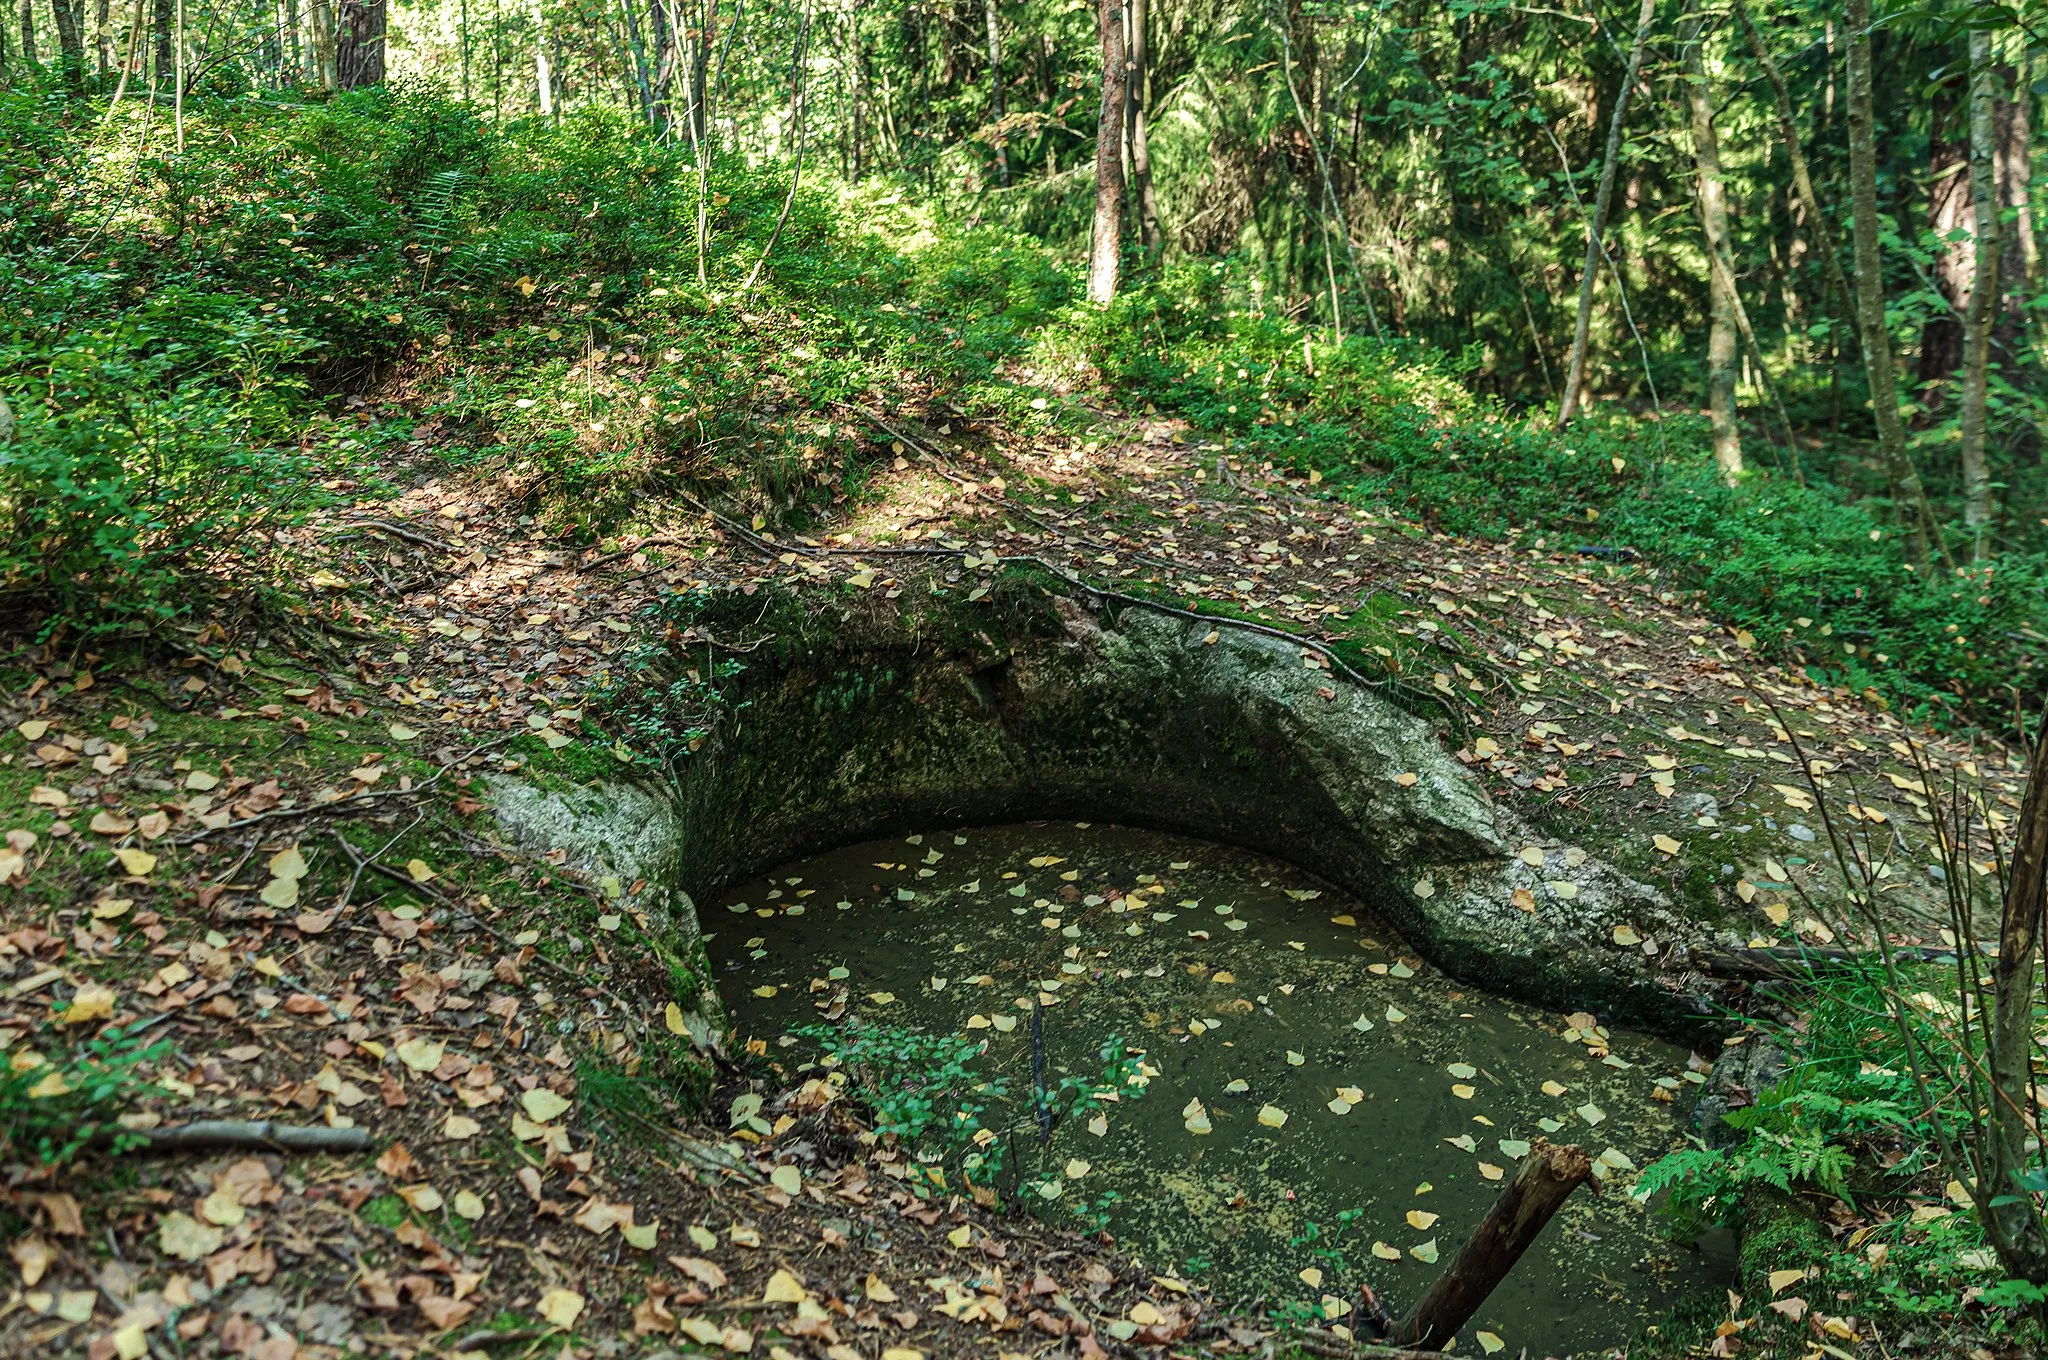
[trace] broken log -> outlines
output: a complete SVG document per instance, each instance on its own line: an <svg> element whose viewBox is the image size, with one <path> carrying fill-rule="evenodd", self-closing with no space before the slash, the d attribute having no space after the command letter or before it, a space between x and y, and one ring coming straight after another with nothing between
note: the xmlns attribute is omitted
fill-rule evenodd
<svg viewBox="0 0 2048 1360"><path fill-rule="evenodd" d="M367 1129L278 1124L270 1121L198 1121L168 1128L138 1131L146 1150L153 1152L230 1149L315 1153L365 1152L374 1145Z"/></svg>
<svg viewBox="0 0 2048 1360"><path fill-rule="evenodd" d="M1421 1350L1441 1350L1456 1337L1576 1188L1594 1177L1591 1158L1578 1146L1554 1146L1538 1138L1495 1204L1464 1244L1451 1266L1431 1287L1411 1314L1393 1330L1393 1342Z"/></svg>

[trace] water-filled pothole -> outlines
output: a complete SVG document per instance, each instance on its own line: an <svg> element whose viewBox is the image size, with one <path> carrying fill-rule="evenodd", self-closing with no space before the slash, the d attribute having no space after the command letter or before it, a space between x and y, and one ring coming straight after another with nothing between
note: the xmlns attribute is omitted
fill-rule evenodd
<svg viewBox="0 0 2048 1360"><path fill-rule="evenodd" d="M1109 1106L1106 1120L1061 1124L1043 1144L1028 1126L1010 1144L1014 1192L1050 1218L1105 1228L1155 1272L1200 1280L1226 1302L1320 1312L1367 1281L1398 1311L1415 1300L1498 1194L1498 1179L1539 1134L1586 1145L1615 1182L1672 1146L1688 1093L1685 1050L1640 1034L1573 1029L1571 1019L1462 987L1426 966L1357 903L1286 865L1245 851L1125 828L1061 823L952 830L844 847L736 886L702 918L732 1023L793 1073L817 1058L816 1044L788 1036L794 1027L849 1016L985 1042L975 1070L1025 1093L1032 1087L1032 1011L1039 1010L1049 1077L1097 1075L1108 1035L1142 1051L1151 1078L1142 1098ZM1467 1329L1462 1349L1478 1352L1480 1330L1539 1355L1621 1344L1683 1294L1711 1287L1731 1271L1725 1250L1674 1248L1621 1188L1575 1196Z"/></svg>

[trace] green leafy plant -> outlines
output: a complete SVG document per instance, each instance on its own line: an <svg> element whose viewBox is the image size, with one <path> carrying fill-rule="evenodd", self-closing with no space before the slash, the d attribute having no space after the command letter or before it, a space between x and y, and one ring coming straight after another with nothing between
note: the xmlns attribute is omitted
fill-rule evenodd
<svg viewBox="0 0 2048 1360"><path fill-rule="evenodd" d="M55 1060L28 1049L16 1052L0 1076L0 1157L32 1155L46 1165L64 1164L88 1146L105 1138L117 1152L142 1143L142 1137L123 1128L117 1120L140 1100L163 1093L143 1072L170 1054L171 1041L111 1027Z"/></svg>
<svg viewBox="0 0 2048 1360"><path fill-rule="evenodd" d="M1010 1082L981 1075L973 1067L986 1045L954 1036L853 1021L843 1026L809 1025L794 1032L819 1043L828 1065L848 1073L862 1102L876 1116L876 1132L913 1145L925 1145L956 1165L967 1182L988 1188L997 1184L1018 1134L1040 1139L1059 1123L1094 1113L1110 1098L1135 1099L1143 1093L1142 1061L1126 1053L1120 1037L1108 1036L1097 1051L1102 1066L1098 1077L1064 1076L1057 1083L1016 1096Z"/></svg>

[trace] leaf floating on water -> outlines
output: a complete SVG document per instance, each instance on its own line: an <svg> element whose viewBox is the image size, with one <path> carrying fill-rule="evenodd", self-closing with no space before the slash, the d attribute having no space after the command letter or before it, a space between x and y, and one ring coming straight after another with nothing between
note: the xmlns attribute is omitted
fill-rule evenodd
<svg viewBox="0 0 2048 1360"><path fill-rule="evenodd" d="M1415 970L1403 962L1397 961L1387 969L1390 976L1401 979L1407 979L1415 976Z"/></svg>
<svg viewBox="0 0 2048 1360"><path fill-rule="evenodd" d="M1590 1126L1596 1126L1605 1120L1608 1115L1590 1101L1576 1108L1575 1112Z"/></svg>
<svg viewBox="0 0 2048 1360"><path fill-rule="evenodd" d="M1098 1138L1106 1135L1108 1128L1108 1121L1105 1114L1098 1112L1091 1118L1086 1126L1090 1134Z"/></svg>
<svg viewBox="0 0 2048 1360"><path fill-rule="evenodd" d="M1311 1266L1303 1269L1299 1272L1299 1278L1313 1288L1320 1288L1324 1278L1323 1273L1319 1268Z"/></svg>
<svg viewBox="0 0 2048 1360"><path fill-rule="evenodd" d="M1382 1241L1376 1240L1373 1244L1371 1250L1373 1255L1379 1259L1391 1261L1400 1259L1400 1250Z"/></svg>
<svg viewBox="0 0 2048 1360"><path fill-rule="evenodd" d="M1490 1181L1498 1181L1502 1179L1505 1173L1502 1167L1488 1163L1480 1162L1477 1169L1484 1178Z"/></svg>
<svg viewBox="0 0 2048 1360"><path fill-rule="evenodd" d="M1432 1192L1434 1188L1432 1183L1424 1181L1418 1184L1414 1193L1418 1196L1424 1195Z"/></svg>
<svg viewBox="0 0 2048 1360"><path fill-rule="evenodd" d="M1555 1134L1564 1127L1561 1121L1547 1117L1537 1120L1538 1126L1544 1133Z"/></svg>
<svg viewBox="0 0 2048 1360"><path fill-rule="evenodd" d="M1003 1014L992 1014L991 1019L992 1026L999 1032L1007 1033L1013 1031L1019 1022L1016 1016Z"/></svg>
<svg viewBox="0 0 2048 1360"><path fill-rule="evenodd" d="M1385 1010L1385 1019L1391 1023L1399 1023L1408 1018L1407 1014L1390 1003Z"/></svg>
<svg viewBox="0 0 2048 1360"><path fill-rule="evenodd" d="M1278 1107L1268 1104L1261 1109L1258 1116L1259 1123L1270 1128L1278 1129L1284 1126L1288 1119L1287 1113Z"/></svg>
<svg viewBox="0 0 2048 1360"><path fill-rule="evenodd" d="M876 1005L886 1005L894 1003L897 999L894 993L883 991L868 993L868 999ZM773 989L769 989L767 995L773 995ZM755 989L760 995L761 989Z"/></svg>
<svg viewBox="0 0 2048 1360"><path fill-rule="evenodd" d="M1465 1134L1445 1138L1444 1141L1453 1145L1468 1153L1476 1151L1476 1141L1472 1136Z"/></svg>
<svg viewBox="0 0 2048 1360"><path fill-rule="evenodd" d="M1437 1262L1439 1253L1436 1240L1432 1238L1410 1248L1409 1252L1416 1259L1427 1264L1433 1264Z"/></svg>
<svg viewBox="0 0 2048 1360"><path fill-rule="evenodd" d="M1375 1027L1372 1021L1361 1013L1352 1023L1352 1029L1362 1033L1372 1031Z"/></svg>
<svg viewBox="0 0 2048 1360"><path fill-rule="evenodd" d="M1475 1334L1485 1354L1494 1354L1504 1349L1506 1343L1497 1335L1490 1331L1481 1330Z"/></svg>
<svg viewBox="0 0 2048 1360"><path fill-rule="evenodd" d="M1446 1070L1450 1075L1459 1080L1469 1080L1477 1074L1477 1069L1472 1065L1460 1062L1449 1064Z"/></svg>
<svg viewBox="0 0 2048 1360"><path fill-rule="evenodd" d="M1349 1113L1353 1107L1352 1103L1340 1098L1335 1098L1327 1103L1327 1108L1334 1114L1342 1116Z"/></svg>
<svg viewBox="0 0 2048 1360"><path fill-rule="evenodd" d="M1433 897L1437 891L1431 879L1425 878L1415 884L1412 891L1417 898L1427 899Z"/></svg>
<svg viewBox="0 0 2048 1360"><path fill-rule="evenodd" d="M1476 1088L1470 1085L1460 1083L1452 1086L1451 1090L1453 1095L1460 1099L1468 1100L1473 1099L1476 1094Z"/></svg>
<svg viewBox="0 0 2048 1360"><path fill-rule="evenodd" d="M1543 1081L1541 1089L1546 1096L1556 1097L1565 1095L1569 1088L1553 1079Z"/></svg>
<svg viewBox="0 0 2048 1360"><path fill-rule="evenodd" d="M1355 1106L1363 1102L1364 1096L1362 1089L1354 1086L1338 1087L1336 1093L1339 1098Z"/></svg>
<svg viewBox="0 0 2048 1360"><path fill-rule="evenodd" d="M1431 1212L1419 1210L1409 1210L1405 1217L1411 1227L1419 1231L1426 1231L1438 1221L1440 1216Z"/></svg>
<svg viewBox="0 0 2048 1360"><path fill-rule="evenodd" d="M1084 1178L1092 1169L1092 1164L1081 1158L1072 1158L1065 1164L1064 1171L1069 1179L1078 1180Z"/></svg>
<svg viewBox="0 0 2048 1360"><path fill-rule="evenodd" d="M1286 1053L1286 1060L1289 1065L1296 1066L1302 1066L1305 1062L1305 1056L1299 1052L1289 1049Z"/></svg>
<svg viewBox="0 0 2048 1360"><path fill-rule="evenodd" d="M1206 1135L1213 1132L1213 1126L1199 1098L1191 1100L1182 1112L1184 1126L1189 1133L1199 1135Z"/></svg>
<svg viewBox="0 0 2048 1360"><path fill-rule="evenodd" d="M1627 1155L1616 1148L1610 1146L1597 1158L1596 1162L1618 1171L1631 1171L1636 1169L1636 1165Z"/></svg>
<svg viewBox="0 0 2048 1360"><path fill-rule="evenodd" d="M1531 1149L1530 1143L1526 1141L1517 1139L1500 1139L1497 1145L1501 1153L1505 1156L1518 1159L1527 1155Z"/></svg>
<svg viewBox="0 0 2048 1360"><path fill-rule="evenodd" d="M1231 1080L1225 1088L1226 1094L1243 1094L1249 1091L1249 1083L1240 1078Z"/></svg>

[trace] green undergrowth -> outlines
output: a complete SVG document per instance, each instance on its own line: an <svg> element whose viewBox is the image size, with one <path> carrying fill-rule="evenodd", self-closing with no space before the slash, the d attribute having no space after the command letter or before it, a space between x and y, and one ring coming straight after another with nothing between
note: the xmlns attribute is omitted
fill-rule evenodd
<svg viewBox="0 0 2048 1360"><path fill-rule="evenodd" d="M878 183L803 188L771 253L765 249L787 185L784 167L713 163L700 180L686 148L658 145L604 111L495 123L427 87L378 87L299 105L200 97L179 154L152 113L132 102L102 127L103 104L32 83L0 95L0 129L15 152L0 167L13 210L0 231L0 507L0 608L42 626L102 631L157 625L215 588L289 590L277 534L322 501L374 492L393 456L425 455L504 480L546 524L587 542L613 536L665 492L695 490L763 522L802 528L863 497L897 437L877 421L998 419L1017 431L1104 436L1099 406L1179 415L1219 448L1312 475L1330 492L1445 529L1634 561L1824 681L1877 694L1926 717L2002 721L2048 662L2048 562L2036 541L1967 572L1909 570L1885 505L1767 467L1732 489L1715 478L1698 418L1642 419L1603 409L1563 433L1471 391L1468 360L1404 340L1331 342L1262 307L1231 261L1191 260L1137 275L1108 309L1078 302L1072 272L1028 236L941 224L916 195Z"/></svg>
<svg viewBox="0 0 2048 1360"><path fill-rule="evenodd" d="M1979 1340L2024 1347L2044 1339L2029 1307L2038 1300L2025 1283L2005 1280L1962 1187L1954 1184L1937 1151L1942 1139L1966 1138L1968 1113L1939 1095L1931 1109L1916 1087L1904 1042L1885 1010L1882 975L1874 966L1868 974L1836 974L1774 989L1796 1024L1766 1027L1787 1056L1783 1076L1725 1115L1730 1139L1681 1149L1646 1167L1634 1188L1684 1240L1717 1223L1741 1231L1739 1294L1752 1300L1743 1350L1796 1354L1818 1319L1832 1317L1894 1339L1907 1331L1941 1337L1960 1354ZM1904 985L1953 995L1954 974L1940 965L1924 965ZM1923 1049L1941 1041L1936 1024L1916 1011L1915 1042ZM1661 1338L1653 1353L1681 1353L1689 1329L1678 1325ZM1727 1313L1708 1319L1705 1340Z"/></svg>
<svg viewBox="0 0 2048 1360"><path fill-rule="evenodd" d="M324 500L376 490L378 460L413 449L504 475L552 525L587 539L619 524L652 488L693 485L769 517L803 523L863 488L877 429L852 403L895 407L983 384L1069 294L1069 280L1032 244L988 231L935 232L918 212L885 193L800 192L751 292L786 187L782 168L714 163L701 181L683 148L656 145L605 111L499 124L429 88L381 87L301 104L199 98L189 110L182 154L147 107L130 102L102 127L103 104L32 84L0 93L0 186L13 206L0 231L0 508L12 532L0 544L0 607L39 625L104 631L153 624L189 609L195 577L224 588L278 580L276 531ZM708 227L701 265L695 245L700 200Z"/></svg>
<svg viewBox="0 0 2048 1360"><path fill-rule="evenodd" d="M1608 412L1585 416L1560 435L1542 417L1516 413L1466 387L1462 360L1411 342L1352 337L1336 346L1289 320L1248 308L1226 263L1194 260L1142 281L1100 312L1069 311L1044 347L1091 371L1130 405L1177 413L1238 452L1311 474L1344 499L1388 508L1455 533L1519 539L1534 546L1646 563L1723 619L1750 631L1764 651L1806 665L1825 682L1878 693L1923 717L2007 721L2011 686L2029 689L2048 662L2048 557L2022 526L2026 550L1962 570L1910 570L1887 508L1817 480L1806 486L1774 467L1754 470L1734 489L1716 477L1699 418L1640 419Z"/></svg>

